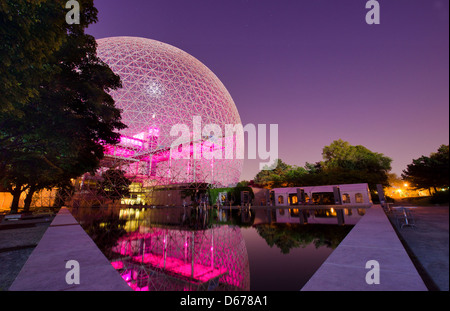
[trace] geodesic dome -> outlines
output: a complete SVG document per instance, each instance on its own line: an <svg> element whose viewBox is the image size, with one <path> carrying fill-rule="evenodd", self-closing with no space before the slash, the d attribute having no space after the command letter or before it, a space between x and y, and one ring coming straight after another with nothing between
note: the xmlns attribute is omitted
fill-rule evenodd
<svg viewBox="0 0 450 311"><path fill-rule="evenodd" d="M129 127L121 132L122 138L119 145L106 147L104 152L111 158L121 160L123 165L127 165L127 174L158 184L167 184L201 182L222 186L236 184L239 180L243 163L243 159L207 159L190 156L179 159L173 158L170 148L177 136L170 136L171 128L177 124L187 125L192 132L194 117L201 117L202 126L209 124L218 124L225 135L225 124L240 125L241 120L233 100L225 87L212 71L195 58L183 51L170 45L149 39L132 37L112 37L98 40L98 56L117 74L121 77L123 88L110 92L118 108L122 109L122 121ZM206 137L202 136L201 141L191 140L190 152L192 155L194 149L204 147ZM215 137L216 141L228 139L224 137ZM210 148L215 148L213 143Z"/></svg>

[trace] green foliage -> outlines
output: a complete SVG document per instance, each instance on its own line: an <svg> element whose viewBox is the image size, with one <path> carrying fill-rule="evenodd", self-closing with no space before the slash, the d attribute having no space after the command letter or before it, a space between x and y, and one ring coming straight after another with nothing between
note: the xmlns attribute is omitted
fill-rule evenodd
<svg viewBox="0 0 450 311"><path fill-rule="evenodd" d="M223 192L227 192L227 194L231 192L231 188L212 188L214 189L209 189L209 200L211 204L215 204L217 201L219 197L219 194Z"/></svg>
<svg viewBox="0 0 450 311"><path fill-rule="evenodd" d="M323 171L327 173L328 184L351 183L367 182L372 189L378 184L388 185L388 173L391 169L392 160L380 153L373 152L361 145L353 146L341 139L333 142L330 146L325 146L323 150Z"/></svg>
<svg viewBox="0 0 450 311"><path fill-rule="evenodd" d="M290 170L285 173L284 176L287 186L292 186L301 181L305 182L309 175L307 169L306 169L302 167L293 166Z"/></svg>
<svg viewBox="0 0 450 311"><path fill-rule="evenodd" d="M277 246L283 254L288 254L292 248L306 247L311 244L314 244L316 248L323 247L329 247L333 249L337 247L354 226L323 225L319 224L311 225L289 224L265 224L256 226L256 230L261 237L265 239L267 243L270 247Z"/></svg>
<svg viewBox="0 0 450 311"><path fill-rule="evenodd" d="M280 187L284 185L286 181L286 175L293 167L283 162L282 160L278 159L276 168L272 170L263 170L258 173L254 179L254 183L262 187L267 188L273 188Z"/></svg>
<svg viewBox="0 0 450 311"><path fill-rule="evenodd" d="M208 190L210 203L214 205L217 201L220 192L221 193L226 192L227 194L227 200L233 202L232 206L241 205L241 192L244 191L248 191L250 195L250 199L253 200L255 196L252 188L248 186L240 186L240 184L239 183L236 187L232 188L222 188L210 189Z"/></svg>
<svg viewBox="0 0 450 311"><path fill-rule="evenodd" d="M432 153L429 157L425 156L413 160L413 162L407 166L407 168L403 171L402 178L409 183L412 188L419 189L441 188L445 188L449 187L449 145L442 145L436 153Z"/></svg>
<svg viewBox="0 0 450 311"><path fill-rule="evenodd" d="M232 196L234 199L234 205L240 205L242 204L241 199L241 192L244 191L248 191L250 195L250 200L252 200L254 199L254 195L253 190L251 187L241 187L237 186L237 187L232 188L232 193L231 191Z"/></svg>
<svg viewBox="0 0 450 311"><path fill-rule="evenodd" d="M50 0L5 0L0 2L0 80L0 113L7 112L21 115L25 114L22 108L38 97L39 87L43 81L51 82L51 73L55 68L50 62L52 56L62 45L67 28L63 3Z"/></svg>
<svg viewBox="0 0 450 311"><path fill-rule="evenodd" d="M282 160L278 160L278 165L275 170L258 172L253 182L265 188L272 188L289 186L292 187L358 183L368 183L371 189L376 189L377 184L388 185L388 173L391 169L391 164L392 160L382 154L373 152L363 146L353 146L342 140L338 140L323 148L323 161L315 163L306 163L304 167L293 166L285 164Z"/></svg>
<svg viewBox="0 0 450 311"><path fill-rule="evenodd" d="M121 121L121 111L115 107L114 101L108 92L121 87L120 78L111 71L96 55L96 40L83 32L89 24L97 21L97 13L92 0L80 0L80 24L68 25L65 21L65 13L64 2L40 0L36 1L16 0L7 0L0 3L0 32L2 39L0 46L0 91L2 95L0 101L0 184L16 196L29 187L40 189L54 186L87 172L94 172L103 156L103 143L113 144L118 142L120 136L116 131L126 127ZM17 204L13 199L12 211L17 210Z"/></svg>

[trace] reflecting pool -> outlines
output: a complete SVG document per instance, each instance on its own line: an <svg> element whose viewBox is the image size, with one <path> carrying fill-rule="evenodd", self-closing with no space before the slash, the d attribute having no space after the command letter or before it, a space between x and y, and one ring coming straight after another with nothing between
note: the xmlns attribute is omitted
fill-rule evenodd
<svg viewBox="0 0 450 311"><path fill-rule="evenodd" d="M309 279L365 213L365 209L273 208L230 209L176 208L172 207L158 208L131 207L119 209L72 209L72 213L130 287L137 291L199 291L210 290L233 291L296 291L301 289Z"/></svg>

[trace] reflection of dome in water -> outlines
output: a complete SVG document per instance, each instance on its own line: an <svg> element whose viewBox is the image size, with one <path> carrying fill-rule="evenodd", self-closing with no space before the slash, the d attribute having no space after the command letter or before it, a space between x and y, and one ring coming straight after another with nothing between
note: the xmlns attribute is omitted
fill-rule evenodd
<svg viewBox="0 0 450 311"><path fill-rule="evenodd" d="M132 233L121 239L113 250L120 258L112 263L132 288L136 290L165 291L200 290L250 290L250 280L248 256L245 243L239 227L221 226L205 230L196 230L170 229L154 227L139 233Z"/></svg>
<svg viewBox="0 0 450 311"><path fill-rule="evenodd" d="M215 124L220 126L225 135L224 124L241 124L240 117L233 100L225 87L212 71L195 58L183 51L170 45L149 39L132 37L112 37L98 40L98 56L117 74L121 77L123 88L111 92L118 108L122 109L122 121L129 127L121 132L124 137L121 143L145 148L136 156L136 150L123 151L114 155L129 157L144 163L137 167L136 171L148 164L147 170L139 174L156 179L160 175L168 178L167 168L163 165L168 161L167 149L177 137L170 136L171 127L176 124L184 124L193 130L193 116L201 116L202 125ZM226 185L238 183L242 167L242 159L215 159L213 173L211 161L198 160L195 164L178 160L178 172L172 159L170 170L171 183L175 182L179 183L197 181ZM150 153L154 159L147 159Z"/></svg>

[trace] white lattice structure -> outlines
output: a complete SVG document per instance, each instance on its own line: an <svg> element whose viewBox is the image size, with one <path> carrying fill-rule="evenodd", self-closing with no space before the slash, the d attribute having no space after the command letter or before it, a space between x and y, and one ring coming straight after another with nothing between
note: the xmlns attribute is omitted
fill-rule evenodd
<svg viewBox="0 0 450 311"><path fill-rule="evenodd" d="M98 56L117 74L121 77L123 88L111 92L118 108L122 109L122 121L129 127L121 132L122 136L120 144L116 146L107 146L105 151L110 161L109 166L118 167L127 171L129 177L140 180L144 186L176 184L199 182L212 184L218 186L227 186L235 184L239 181L243 160L239 159L206 159L202 157L192 157L194 150L200 150L206 146L212 150L216 148L211 142L211 137L203 137L199 140L191 139L190 150L182 150L189 155L180 159L175 159L169 149L178 136L171 136L170 131L175 124L186 124L192 132L194 116L201 117L202 127L207 124L215 124L220 126L224 136L212 138L220 141L223 150L225 143L232 143L235 150L234 137L224 138L226 124L241 124L241 120L233 100L225 87L212 71L195 58L179 49L164 43L148 39L132 37L112 37L98 40Z"/></svg>

